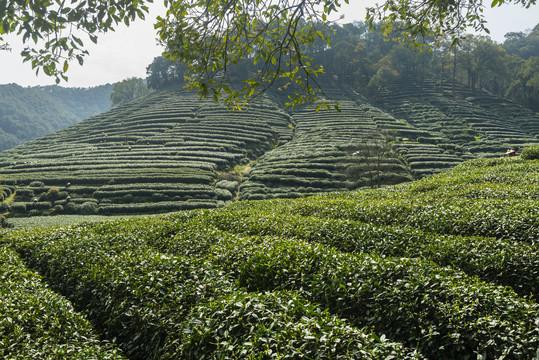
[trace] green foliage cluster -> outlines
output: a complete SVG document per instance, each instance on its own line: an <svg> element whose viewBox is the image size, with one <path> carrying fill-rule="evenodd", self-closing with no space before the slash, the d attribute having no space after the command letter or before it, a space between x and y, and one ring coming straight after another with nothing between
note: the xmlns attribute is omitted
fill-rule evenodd
<svg viewBox="0 0 539 360"><path fill-rule="evenodd" d="M0 246L0 292L2 299L0 303L0 356L4 359L58 359L65 358L87 360L93 359L108 360L115 360L126 359L117 348L99 340L99 337L85 317L74 310L72 304L63 297L52 291L43 281L40 275L26 268L23 262L14 251L4 246Z"/></svg>
<svg viewBox="0 0 539 360"><path fill-rule="evenodd" d="M523 159L528 160L535 160L539 159L539 146L533 146L523 149L523 150L520 155Z"/></svg>
<svg viewBox="0 0 539 360"><path fill-rule="evenodd" d="M270 294L264 295L246 294L228 280L229 276L204 257L164 254L147 245L165 245L163 236L184 227L182 222L191 216L187 213L179 218L142 219L150 232L141 232L136 222L129 221L113 222L42 231L30 230L9 234L5 240L17 248L27 260L29 265L43 273L52 288L63 294L87 314L103 337L114 340L129 358L139 359L156 358L166 359L197 358L202 355L216 359L228 354L277 357L289 356L293 352L298 356L315 352L323 359L354 357L364 354L374 359L381 359L392 354L406 359L415 357L401 345L353 328L344 321L329 314L295 293ZM209 327L204 327L205 334L195 330L201 323L201 315ZM243 299L244 316L233 308ZM231 348L237 342L243 343L241 349ZM233 323L233 317L242 317L241 323ZM219 321L230 310L228 321ZM312 344L319 344L320 348L312 348ZM122 237L117 231L123 228ZM290 343L291 335L296 341ZM129 242L123 236L130 236ZM221 340L216 343L216 335Z"/></svg>
<svg viewBox="0 0 539 360"><path fill-rule="evenodd" d="M87 316L104 339L115 342L129 358L310 358L437 358L442 350L447 358L483 358L534 359L539 343L538 276L539 272L536 218L539 170L537 162L516 158L478 159L460 164L454 170L419 181L381 189L327 194L309 198L238 202L226 208L180 212L163 216L81 224L63 228L12 230L4 233L0 243L19 252L29 267L40 272L51 288L65 296ZM508 212L517 225L511 227Z"/></svg>
<svg viewBox="0 0 539 360"><path fill-rule="evenodd" d="M150 92L144 80L138 78L129 78L116 83L113 86L112 92L110 96L110 100L113 107L114 106L124 104L142 96L146 95Z"/></svg>
<svg viewBox="0 0 539 360"><path fill-rule="evenodd" d="M468 237L426 232L409 226L376 225L372 222L367 223L344 219L334 219L326 218L322 221L317 217L308 217L291 214L283 216L278 213L260 212L242 209L236 211L230 208L228 211L205 215L209 224L221 230L248 235L262 235L301 239L310 243L316 243L336 248L342 251L355 253L374 252L385 256L419 258L426 259L443 266L453 266L470 275L475 275L486 281L512 287L520 295L537 297L539 293L539 255L537 246L498 238L474 236Z"/></svg>
<svg viewBox="0 0 539 360"><path fill-rule="evenodd" d="M325 359L394 358L405 359L420 358L398 344L372 333L365 333L354 328L341 319L324 311L319 307L309 302L299 294L287 291L277 291L269 293L247 293L239 290L208 305L194 308L185 329L181 348L185 359L220 359L224 358L249 359L257 357L283 359Z"/></svg>

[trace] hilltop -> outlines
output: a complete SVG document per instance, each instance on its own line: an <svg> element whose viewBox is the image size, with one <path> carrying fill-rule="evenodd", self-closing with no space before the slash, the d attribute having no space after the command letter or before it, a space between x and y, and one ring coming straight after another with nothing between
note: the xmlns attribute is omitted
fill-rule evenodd
<svg viewBox="0 0 539 360"><path fill-rule="evenodd" d="M0 357L47 358L68 352L76 359L214 359L231 358L404 359L436 359L442 354L449 359L535 359L539 345L539 262L537 214L539 161L520 158L471 159L442 174L381 189L329 193L306 198L243 201L218 209L194 210L152 217L79 224L65 227L0 231L0 289L3 295L1 326L9 330L0 347Z"/></svg>
<svg viewBox="0 0 539 360"><path fill-rule="evenodd" d="M463 161L480 157L501 157L508 148L520 149L538 142L539 115L510 101L482 92L450 87L438 89L434 83L414 83L413 79L405 79L385 89L374 104L347 86L326 86L326 98L339 100L341 111L316 111L310 107L284 109L278 93L268 94L242 111L233 112L211 101L201 101L194 94L181 90L160 91L90 118L68 128L0 153L0 172L6 198L11 197L2 207L13 215L85 214L137 214L167 212L183 209L219 207L236 200L299 197L334 191L348 191L360 188L385 186L409 181L450 169Z"/></svg>

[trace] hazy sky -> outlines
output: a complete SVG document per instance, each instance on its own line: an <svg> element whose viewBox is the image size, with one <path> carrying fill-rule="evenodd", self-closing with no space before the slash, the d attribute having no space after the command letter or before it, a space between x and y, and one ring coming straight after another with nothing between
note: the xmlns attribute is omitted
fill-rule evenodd
<svg viewBox="0 0 539 360"><path fill-rule="evenodd" d="M82 68L77 63L72 63L68 72L69 82L63 82L59 85L73 87L87 87L116 82L131 77L146 77L146 67L152 62L153 58L160 55L162 50L157 44L155 31L153 25L155 17L164 14L164 8L159 0L155 0L159 5L153 3L150 15L143 21L139 20L134 22L130 27L120 26L117 31L100 37L96 46L88 40L85 43L91 55L85 58L85 63ZM491 38L498 42L503 42L505 33L532 29L539 21L539 4L527 10L517 5L504 5L494 9L486 8L485 12L491 34ZM12 37L8 40L13 48L12 52L0 51L0 84L15 83L26 86L55 84L53 80L43 75L36 76L29 63L23 63L19 54L21 47L17 38ZM343 6L344 22L350 22L364 19L364 7L375 4L376 0L349 0L352 4Z"/></svg>

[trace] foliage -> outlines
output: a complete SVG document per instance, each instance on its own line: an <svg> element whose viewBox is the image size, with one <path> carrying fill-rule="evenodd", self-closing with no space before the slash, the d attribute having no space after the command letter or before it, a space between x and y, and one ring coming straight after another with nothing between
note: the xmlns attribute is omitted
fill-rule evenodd
<svg viewBox="0 0 539 360"><path fill-rule="evenodd" d="M417 354L408 353L401 345L375 335L359 331L335 316L310 303L296 293L284 291L262 294L237 292L204 306L198 306L192 310L185 328L181 348L182 358L191 359L254 358L258 357L284 359L327 359L386 358L392 356L401 359L420 358Z"/></svg>
<svg viewBox="0 0 539 360"><path fill-rule="evenodd" d="M529 33L517 32L511 32L505 35L505 40L503 46L509 54L513 54L517 55L521 58L526 60L533 56L538 57L539 55L539 23Z"/></svg>
<svg viewBox="0 0 539 360"><path fill-rule="evenodd" d="M505 95L519 102L536 111L539 111L539 56L534 56L525 61L517 71L515 78L510 84Z"/></svg>
<svg viewBox="0 0 539 360"><path fill-rule="evenodd" d="M243 0L206 2L201 0L184 1L164 1L168 11L164 17L159 17L155 26L161 41L166 47L164 54L173 61L180 60L189 66L188 86L197 88L200 95L218 98L224 96L226 104L240 108L272 86L289 90L290 106L320 99L320 85L316 77L325 71L308 53L308 47L329 46L333 14L340 8L341 2L336 0L294 1L283 0L275 2ZM32 62L32 67L58 79L66 78L69 62L76 59L80 64L87 53L82 40L69 30L72 26L88 34L91 41L97 42L97 33L111 31L120 22L128 24L137 18L143 18L148 9L145 1L85 2L74 1L70 6L58 1L52 3L36 0L28 2L17 0L3 5L0 21L0 35L15 33L22 35L23 44L32 41L36 45L23 51L24 60ZM486 30L482 4L476 1L466 0L429 2L424 0L416 2L389 0L384 3L367 9L367 22L370 28L375 28L378 21L384 35L396 30L404 41L420 46L448 35L453 45L457 44L465 29ZM492 7L513 3L529 8L536 0L493 0ZM230 75L234 75L233 67L241 63L249 63L249 71L232 81ZM329 108L328 102L324 101L320 104Z"/></svg>
<svg viewBox="0 0 539 360"><path fill-rule="evenodd" d="M131 101L137 98L148 94L149 90L144 80L138 78L129 78L116 83L113 86L112 92L110 96L111 105L114 107Z"/></svg>
<svg viewBox="0 0 539 360"><path fill-rule="evenodd" d="M109 100L112 85L104 85L92 88L81 89L77 88L62 88L58 86L47 86L23 88L15 84L0 85L0 151L8 149L27 141L46 135L54 131L66 127L86 118L109 109L110 105Z"/></svg>
<svg viewBox="0 0 539 360"><path fill-rule="evenodd" d="M159 90L169 86L183 83L184 77L187 73L187 66L183 63L179 61L173 62L168 60L163 56L155 57L151 64L147 66L146 70L147 76L146 81L149 87L155 90Z"/></svg>
<svg viewBox="0 0 539 360"><path fill-rule="evenodd" d="M480 358L534 359L539 343L537 278L539 273L536 212L539 195L539 164L535 161L502 157L468 161L447 172L415 182L386 188L327 194L309 198L263 201L245 201L219 209L186 211L160 216L87 223L61 228L37 228L13 230L2 233L0 245L15 249L32 269L39 271L52 289L64 295L90 319L104 339L116 342L129 358L267 358L308 357L333 358L359 358L360 354L377 360L391 355L400 358L437 358L441 351L449 358ZM471 236L453 235L461 231Z"/></svg>
<svg viewBox="0 0 539 360"><path fill-rule="evenodd" d="M61 1L50 2L39 0L16 0L0 2L0 41L4 40L2 36L13 33L22 36L22 42L26 44L33 42L33 46L26 47L21 54L25 61L29 61L36 72L43 71L46 75L55 77L57 84L62 79L67 80L66 74L70 62L76 60L82 65L85 57L88 53L79 33L86 34L92 42L97 43L97 34L103 32L114 31L115 26L122 22L128 25L137 18L144 19L144 14L149 11L144 2L134 2L129 0L113 1L74 1L68 4ZM78 33L72 30L79 29Z"/></svg>
<svg viewBox="0 0 539 360"><path fill-rule="evenodd" d="M531 146L522 150L522 151L520 155L522 159L529 160L535 160L539 159L539 146Z"/></svg>
<svg viewBox="0 0 539 360"><path fill-rule="evenodd" d="M99 337L85 317L75 311L71 303L61 296L49 289L40 276L35 272L27 269L24 264L15 252L0 245L0 293L2 297L0 304L0 312L2 316L0 320L0 356L5 359L57 359L66 358L75 359L116 360L125 359L117 348L100 341Z"/></svg>

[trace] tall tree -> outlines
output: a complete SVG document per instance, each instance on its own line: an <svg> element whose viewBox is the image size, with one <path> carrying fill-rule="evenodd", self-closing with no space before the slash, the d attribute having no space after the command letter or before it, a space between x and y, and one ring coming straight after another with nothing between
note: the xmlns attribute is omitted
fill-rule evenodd
<svg viewBox="0 0 539 360"><path fill-rule="evenodd" d="M110 98L112 106L115 106L123 104L145 95L149 93L149 90L144 80L137 78L132 77L121 81L114 84L112 92Z"/></svg>
<svg viewBox="0 0 539 360"><path fill-rule="evenodd" d="M514 54L526 60L530 57L533 56L539 57L539 22L530 33L527 34L523 32L511 32L505 35L505 40L503 44L504 49L510 54Z"/></svg>
<svg viewBox="0 0 539 360"><path fill-rule="evenodd" d="M460 53L461 65L466 71L468 86L474 91L478 86L482 87L483 83L490 77L497 77L504 73L505 63L502 61L506 51L487 37L483 36L478 36L468 35L463 41Z"/></svg>
<svg viewBox="0 0 539 360"><path fill-rule="evenodd" d="M509 97L538 112L539 112L539 57L531 57L527 60L526 60L517 72L515 80L510 84L506 94Z"/></svg>
<svg viewBox="0 0 539 360"><path fill-rule="evenodd" d="M187 74L187 66L183 63L179 61L172 62L168 60L163 56L155 57L152 62L146 69L147 76L146 81L149 87L156 90L164 88L173 84L183 83L184 78Z"/></svg>

